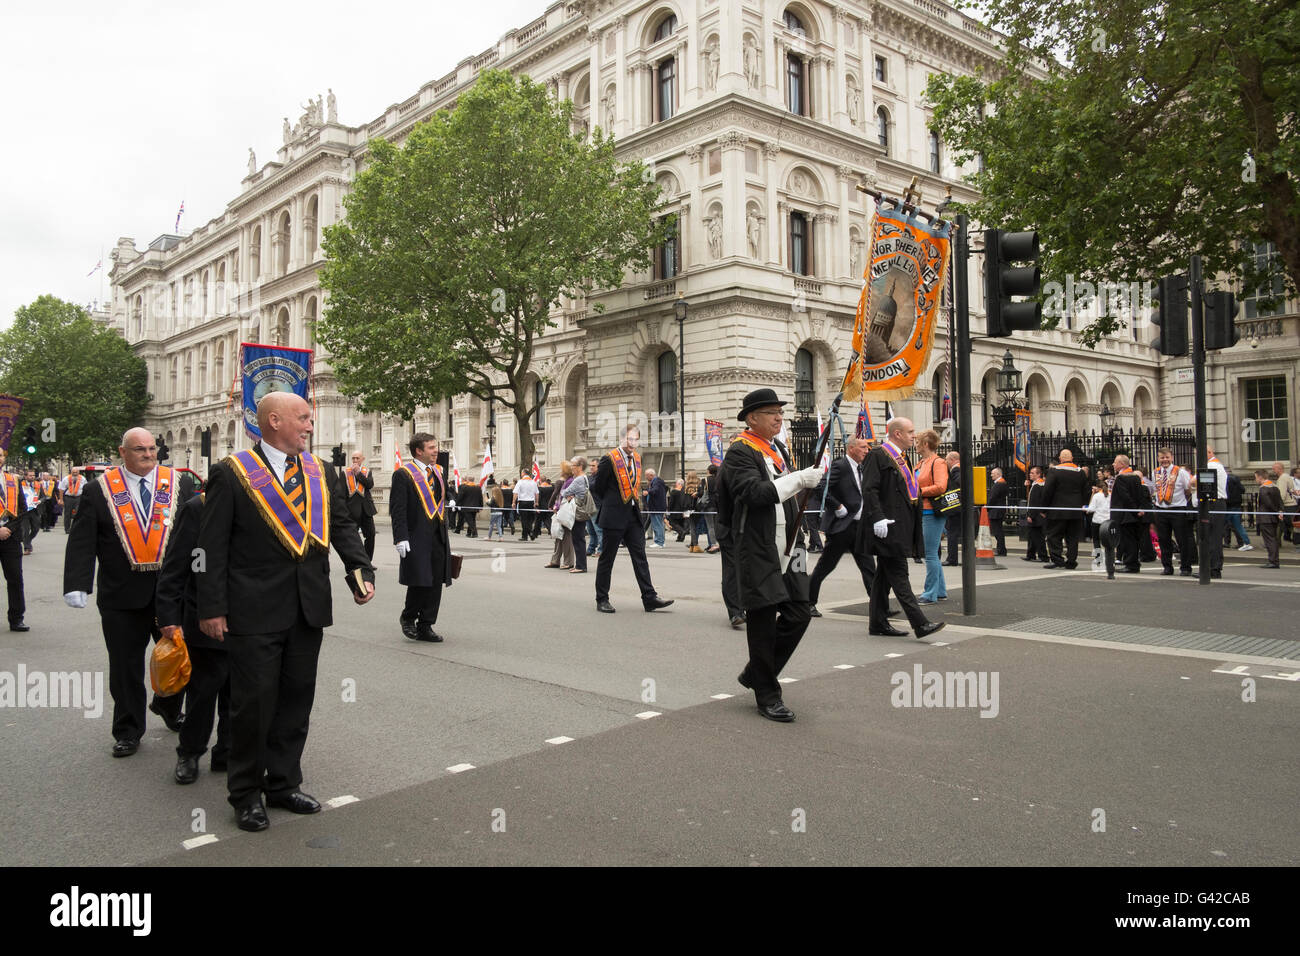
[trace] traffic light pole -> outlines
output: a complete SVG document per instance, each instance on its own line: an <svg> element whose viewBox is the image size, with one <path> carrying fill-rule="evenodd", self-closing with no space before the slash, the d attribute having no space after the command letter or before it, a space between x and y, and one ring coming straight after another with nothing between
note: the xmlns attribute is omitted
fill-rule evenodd
<svg viewBox="0 0 1300 956"><path fill-rule="evenodd" d="M976 614L976 514L974 508L973 436L972 431L970 366L972 355L969 315L968 265L969 257L968 218L964 213L956 217L957 231L954 246L953 267L955 271L957 384L957 423L961 481L962 558L961 563L963 615Z"/></svg>
<svg viewBox="0 0 1300 956"><path fill-rule="evenodd" d="M1196 478L1208 467L1207 442L1205 368L1206 356L1203 315L1204 311L1203 297L1202 262L1200 255L1192 255L1190 262L1189 280L1191 299L1191 324L1196 456ZM1207 545L1209 540L1210 502L1204 495L1198 494L1197 541L1199 558L1198 579L1200 585L1209 585L1211 580L1211 566Z"/></svg>

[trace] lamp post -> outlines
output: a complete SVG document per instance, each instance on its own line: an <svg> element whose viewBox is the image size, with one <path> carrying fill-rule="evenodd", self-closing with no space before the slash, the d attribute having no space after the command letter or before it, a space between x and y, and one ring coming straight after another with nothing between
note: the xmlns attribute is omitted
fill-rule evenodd
<svg viewBox="0 0 1300 956"><path fill-rule="evenodd" d="M1014 446L1014 429L1015 413L1017 409L1023 407L1023 400L1018 397L1021 387L1021 372L1014 366L1012 354L1008 349L1004 354L1002 367L998 371L996 377L996 389L1003 402L992 410L997 431L999 454L999 464L1005 474L1009 473L1013 457L1010 453Z"/></svg>
<svg viewBox="0 0 1300 956"><path fill-rule="evenodd" d="M797 467L809 467L817 463L810 460L815 451L818 437L815 422L811 416L814 409L815 398L811 380L801 378L796 380L795 397L795 409L798 416L791 424L790 428L793 458Z"/></svg>
<svg viewBox="0 0 1300 956"><path fill-rule="evenodd" d="M678 381L679 387L679 421L680 455L678 471L678 476L685 482L686 467L684 380L684 324L688 311L688 305L683 295L676 300L674 307L679 329Z"/></svg>
<svg viewBox="0 0 1300 956"><path fill-rule="evenodd" d="M495 415L495 393L489 395L488 406L488 417L487 426L489 446L495 443L495 430L496 426Z"/></svg>

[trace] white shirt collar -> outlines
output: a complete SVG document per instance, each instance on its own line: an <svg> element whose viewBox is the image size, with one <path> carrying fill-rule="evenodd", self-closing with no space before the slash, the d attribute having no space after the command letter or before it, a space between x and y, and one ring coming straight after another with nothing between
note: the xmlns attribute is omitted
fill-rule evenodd
<svg viewBox="0 0 1300 956"><path fill-rule="evenodd" d="M281 483L283 483L288 454L263 441L259 445L263 455Z"/></svg>

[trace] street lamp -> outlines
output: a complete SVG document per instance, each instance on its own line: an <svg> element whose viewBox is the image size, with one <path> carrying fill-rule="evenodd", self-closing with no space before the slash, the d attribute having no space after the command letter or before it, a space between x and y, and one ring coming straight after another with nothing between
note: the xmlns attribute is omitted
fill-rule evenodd
<svg viewBox="0 0 1300 956"><path fill-rule="evenodd" d="M686 473L685 420L684 381L684 324L688 311L688 305L683 294L675 301L674 308L679 328L678 380L679 386L679 406L678 410L679 418L680 455L678 475L684 482Z"/></svg>
<svg viewBox="0 0 1300 956"><path fill-rule="evenodd" d="M1018 397L1021 387L1021 371L1014 366L1012 354L1008 349L1004 354L1002 367L996 373L996 389L1003 402L992 409L996 429L999 452L999 464L1005 474L1010 472L1012 457L1009 453L1014 447L1014 429L1015 413L1017 409L1023 407L1023 400Z"/></svg>
<svg viewBox="0 0 1300 956"><path fill-rule="evenodd" d="M495 418L495 393L489 395L488 406L488 418L487 425L489 446L494 443L496 423Z"/></svg>
<svg viewBox="0 0 1300 956"><path fill-rule="evenodd" d="M997 375L997 391L1003 398L1005 403L1009 405L1013 403L1021 388L1021 372L1014 366L1011 352L1006 350L1003 357L1003 364Z"/></svg>
<svg viewBox="0 0 1300 956"><path fill-rule="evenodd" d="M1102 410L1099 414L1102 426L1103 434L1109 437L1113 432L1114 421L1116 416L1114 412L1110 410L1108 404L1104 404Z"/></svg>

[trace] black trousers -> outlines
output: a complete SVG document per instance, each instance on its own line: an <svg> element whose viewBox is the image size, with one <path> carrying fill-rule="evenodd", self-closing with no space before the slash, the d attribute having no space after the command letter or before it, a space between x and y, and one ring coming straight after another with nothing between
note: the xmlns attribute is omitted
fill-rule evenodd
<svg viewBox="0 0 1300 956"><path fill-rule="evenodd" d="M432 587L408 586L404 608L402 616L404 620L412 622L425 623L431 626L436 623L440 606L442 587L440 583Z"/></svg>
<svg viewBox="0 0 1300 956"><path fill-rule="evenodd" d="M833 572L842 556L847 553L851 553L860 572L866 593L870 593L876 572L875 560L871 555L854 552L858 524L855 520L847 529L833 533L827 533L825 547L811 575L809 598L811 605L817 603L822 583Z"/></svg>
<svg viewBox="0 0 1300 956"><path fill-rule="evenodd" d="M1215 572L1221 572L1223 564L1223 537L1227 521L1227 515L1221 514L1210 514L1205 547L1211 570ZM1216 502L1214 507L1222 507Z"/></svg>
<svg viewBox="0 0 1300 956"><path fill-rule="evenodd" d="M373 559L376 534L374 516L367 514L363 511L361 515L355 518L357 524L363 537L364 546L369 559Z"/></svg>
<svg viewBox="0 0 1300 956"><path fill-rule="evenodd" d="M747 609L746 617L746 631L749 653L749 660L744 670L745 681L753 687L758 705L765 706L779 701L783 698L778 677L800 642L810 622L809 605L800 601Z"/></svg>
<svg viewBox="0 0 1300 956"><path fill-rule="evenodd" d="M30 509L18 517L18 527L24 551L32 550L32 542L39 530L41 515L39 508Z"/></svg>
<svg viewBox="0 0 1300 956"><path fill-rule="evenodd" d="M1028 540L1026 557L1031 559L1045 562L1049 560L1048 552L1046 544L1044 527L1040 525L1030 525L1027 529Z"/></svg>
<svg viewBox="0 0 1300 956"><path fill-rule="evenodd" d="M952 564L959 563L960 544L962 532L961 519L961 509L954 509L947 516L945 520L945 533L947 537L947 563Z"/></svg>
<svg viewBox="0 0 1300 956"><path fill-rule="evenodd" d="M1077 567L1078 542L1082 529L1082 518L1070 518L1053 518L1048 526L1047 541L1050 559L1054 564L1063 564L1069 568ZM1064 557L1062 545L1064 540Z"/></svg>
<svg viewBox="0 0 1300 956"><path fill-rule="evenodd" d="M729 619L746 614L740 603L738 574L731 548L722 544L720 553L721 557L721 587L724 603Z"/></svg>
<svg viewBox="0 0 1300 956"><path fill-rule="evenodd" d="M1160 548L1160 557L1164 568L1173 571L1173 544L1176 539L1180 566L1182 570L1191 571L1195 549L1192 539L1194 526L1192 517L1188 514L1156 510L1154 521Z"/></svg>
<svg viewBox="0 0 1300 956"><path fill-rule="evenodd" d="M871 590L869 623L872 628L881 629L891 627L887 614L889 605L888 592L892 588L913 629L929 623L917 601L909 581L909 562L906 556L877 555L876 570Z"/></svg>
<svg viewBox="0 0 1300 956"><path fill-rule="evenodd" d="M1256 526L1262 538L1267 554L1268 564L1279 564L1279 524L1276 520L1268 522L1257 520Z"/></svg>
<svg viewBox="0 0 1300 956"><path fill-rule="evenodd" d="M530 500L522 500L517 503L520 520L520 531L521 539L526 540L537 537L539 533L535 526L536 515L535 510L535 502Z"/></svg>
<svg viewBox="0 0 1300 956"><path fill-rule="evenodd" d="M1133 571L1140 570L1141 558L1140 536L1145 533L1147 526L1139 522L1131 522L1119 525L1119 558L1124 565L1126 570Z"/></svg>
<svg viewBox="0 0 1300 956"><path fill-rule="evenodd" d="M100 608L101 626L109 658L109 685L114 704L112 724L112 733L115 740L140 740L144 733L146 704L145 659L151 640L157 640L160 634L155 622L155 608L152 600L147 606L137 609L122 609ZM166 698L154 697L158 707L170 715L180 715L182 694Z"/></svg>
<svg viewBox="0 0 1300 956"><path fill-rule="evenodd" d="M22 566L22 546L18 536L11 530L11 536L0 544L0 562L7 585L8 603L8 620L11 625L22 622L25 614L25 599Z"/></svg>
<svg viewBox="0 0 1300 956"><path fill-rule="evenodd" d="M66 533L69 533L79 505L80 496L72 496L64 495L63 527Z"/></svg>
<svg viewBox="0 0 1300 956"><path fill-rule="evenodd" d="M995 555L1000 556L1007 556L1005 541L1005 531L1001 517L995 519L990 516L990 531L995 541Z"/></svg>
<svg viewBox="0 0 1300 956"><path fill-rule="evenodd" d="M642 528L638 525L630 525L621 529L614 529L602 526L603 536L602 550L597 566L595 586L596 602L608 601L612 569L620 545L625 545L630 556L643 603L658 596L651 580L646 554Z"/></svg>
<svg viewBox="0 0 1300 956"><path fill-rule="evenodd" d="M575 520L573 528L569 532L573 537L572 544L574 555L575 570L587 570L586 531L587 520Z"/></svg>
<svg viewBox="0 0 1300 956"><path fill-rule="evenodd" d="M477 537L477 519L478 513L477 509L470 509L462 512L458 510L458 522L460 519L460 515L464 514L464 521L467 528L467 537Z"/></svg>
<svg viewBox="0 0 1300 956"><path fill-rule="evenodd" d="M190 644L188 648L192 668L190 680L185 690L185 720L179 733L178 756L200 757L207 749L216 713L217 737L213 750L213 760L226 760L229 754L230 712L230 672L228 651Z"/></svg>
<svg viewBox="0 0 1300 956"><path fill-rule="evenodd" d="M277 795L293 791L303 782L300 763L308 732L308 723L314 700L317 666L323 630L306 624L301 616L288 630L261 634L228 634L226 638L230 670L230 754L228 764L228 802L238 809L257 803L261 792Z"/></svg>

